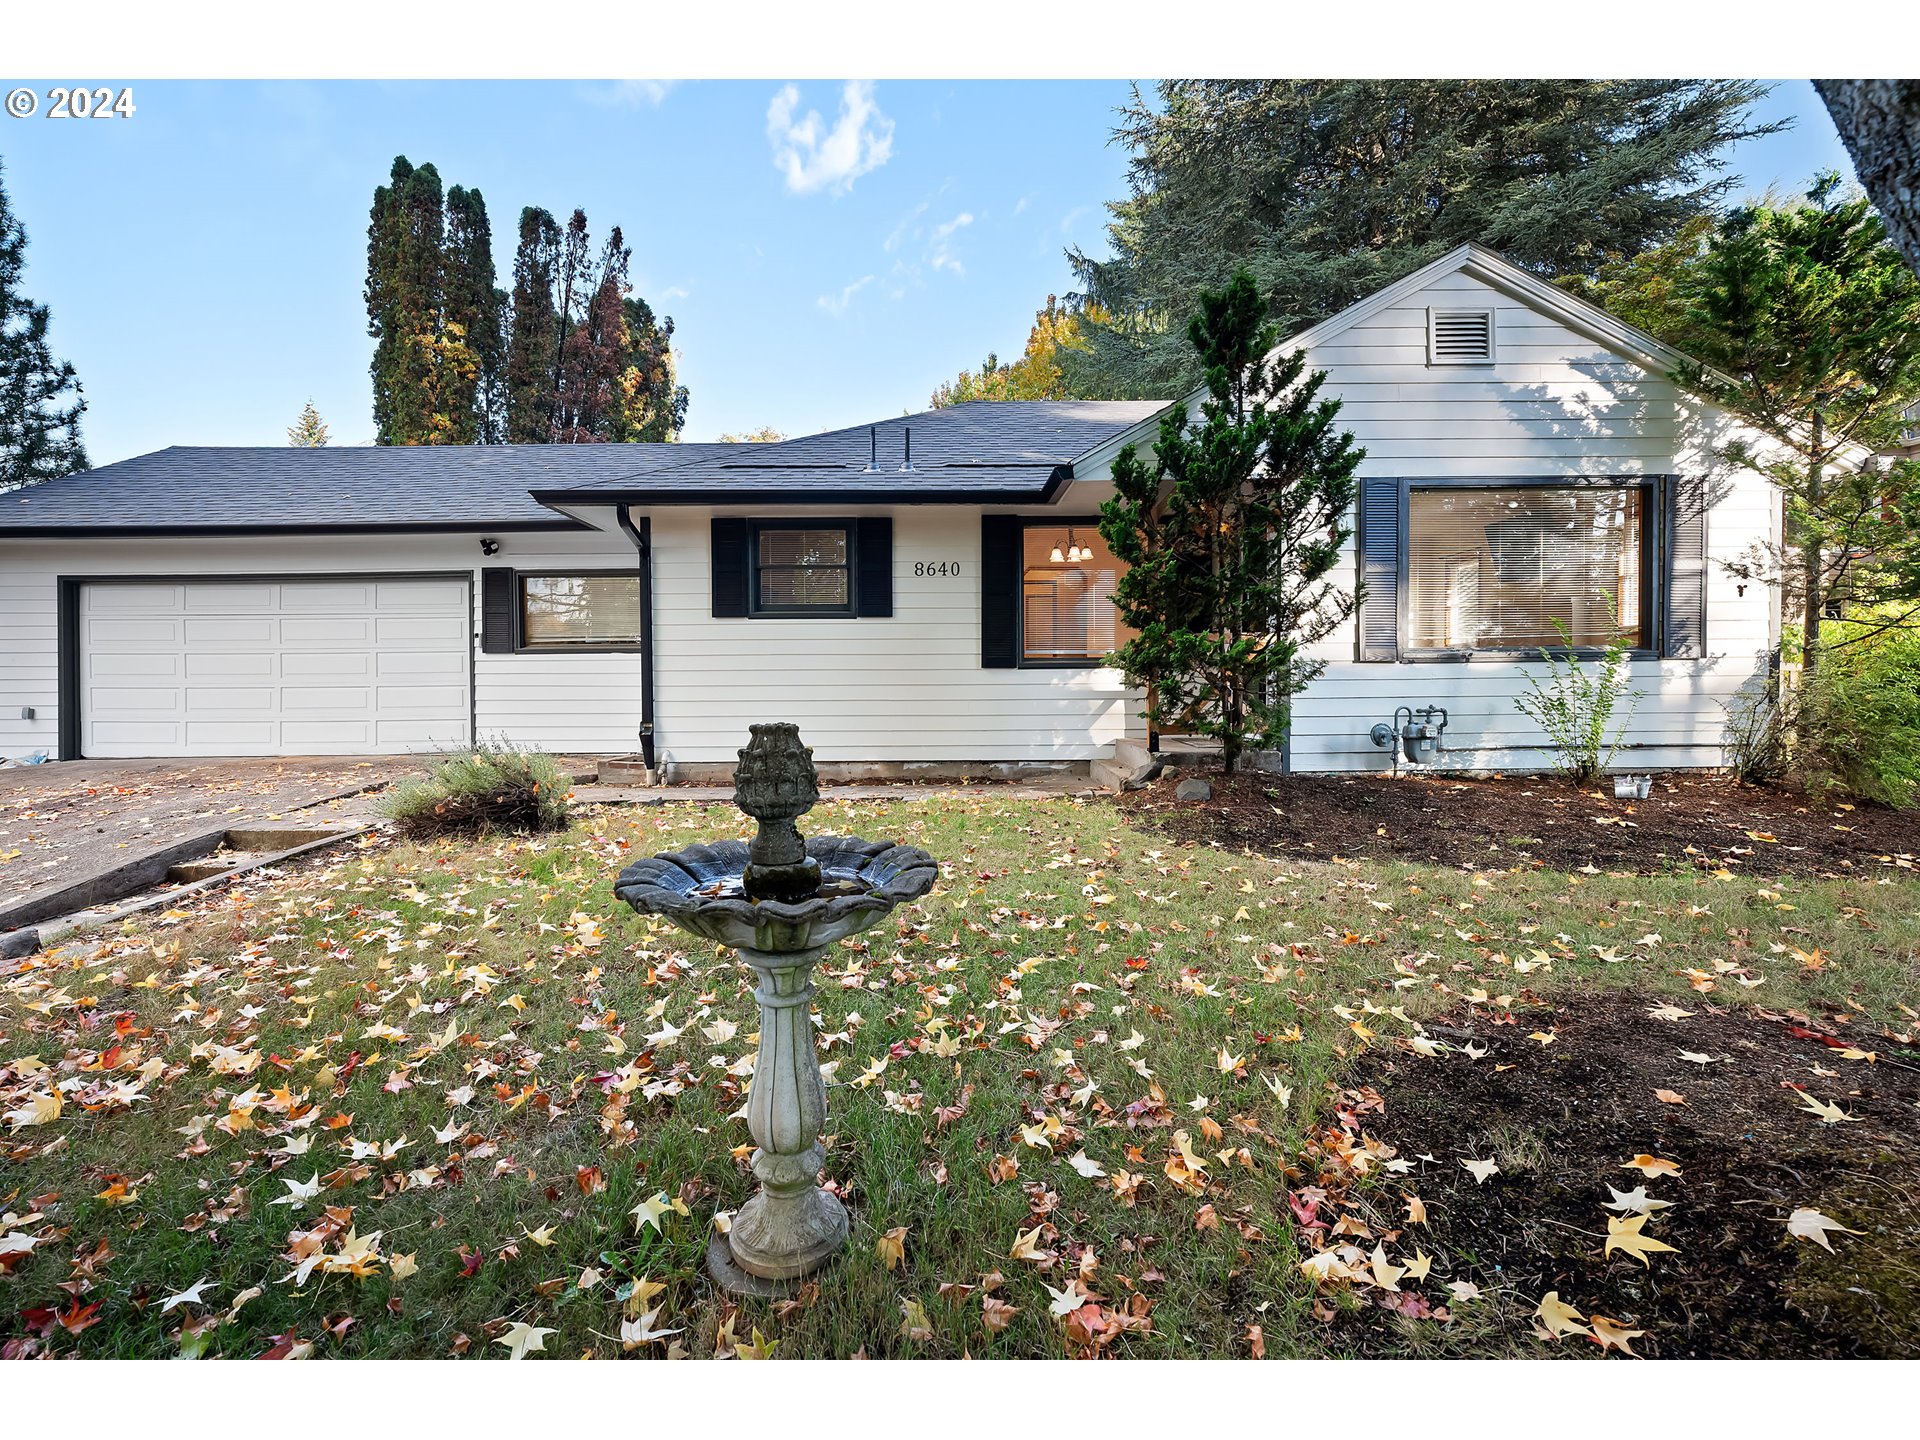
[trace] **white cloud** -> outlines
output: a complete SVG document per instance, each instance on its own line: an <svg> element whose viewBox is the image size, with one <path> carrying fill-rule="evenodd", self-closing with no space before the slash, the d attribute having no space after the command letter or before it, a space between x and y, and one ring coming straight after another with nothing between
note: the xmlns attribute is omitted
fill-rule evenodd
<svg viewBox="0 0 1920 1440"><path fill-rule="evenodd" d="M817 304L829 313L835 315L843 313L856 295L877 278L874 274L867 274L845 286L837 296L823 295L818 297Z"/></svg>
<svg viewBox="0 0 1920 1440"><path fill-rule="evenodd" d="M846 193L858 177L880 167L890 158L894 124L876 105L871 82L848 81L842 90L840 114L830 128L817 110L808 110L803 118L795 119L802 98L797 87L789 84L776 93L768 107L766 124L775 167L782 172L788 190L801 195L823 190L833 194Z"/></svg>
<svg viewBox="0 0 1920 1440"><path fill-rule="evenodd" d="M935 227L933 235L936 242L945 240L959 230L973 223L974 217L970 212L962 212L950 220Z"/></svg>
<svg viewBox="0 0 1920 1440"><path fill-rule="evenodd" d="M679 82L672 80L621 80L606 84L583 87L582 93L589 102L605 107L636 109L658 106Z"/></svg>
<svg viewBox="0 0 1920 1440"><path fill-rule="evenodd" d="M928 262L934 270L948 270L957 277L965 277L965 268L961 261L953 255L949 241L957 232L973 223L975 217L969 212L962 212L950 220L935 227L928 253Z"/></svg>

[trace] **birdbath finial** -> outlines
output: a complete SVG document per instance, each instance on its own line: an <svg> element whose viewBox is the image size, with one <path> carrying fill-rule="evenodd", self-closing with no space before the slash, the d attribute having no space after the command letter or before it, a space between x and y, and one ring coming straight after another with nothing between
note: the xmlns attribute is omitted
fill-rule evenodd
<svg viewBox="0 0 1920 1440"><path fill-rule="evenodd" d="M818 860L809 857L794 821L819 801L819 789L810 749L802 743L795 723L752 724L750 744L739 751L734 802L737 808L758 822L758 831L751 842L742 884L749 899L795 901L814 895L820 886L821 870Z"/></svg>

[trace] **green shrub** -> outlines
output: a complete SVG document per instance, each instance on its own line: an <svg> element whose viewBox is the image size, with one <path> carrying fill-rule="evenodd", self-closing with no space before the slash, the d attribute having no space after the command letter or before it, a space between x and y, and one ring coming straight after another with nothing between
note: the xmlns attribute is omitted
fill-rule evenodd
<svg viewBox="0 0 1920 1440"><path fill-rule="evenodd" d="M1789 706L1781 702L1773 675L1759 675L1748 680L1723 706L1726 718L1723 745L1726 767L1743 783L1766 783L1782 779L1789 770L1788 742L1790 730Z"/></svg>
<svg viewBox="0 0 1920 1440"><path fill-rule="evenodd" d="M1545 750L1555 770L1577 784L1590 784L1605 772L1619 746L1621 734L1638 698L1627 686L1628 643L1618 637L1606 647L1597 661L1591 663L1543 649L1540 653L1550 669L1545 680L1529 671L1526 692L1515 699L1516 707L1545 731L1552 745ZM1553 626L1571 646L1571 632L1557 620Z"/></svg>
<svg viewBox="0 0 1920 1440"><path fill-rule="evenodd" d="M483 739L476 747L443 755L426 776L403 781L382 802L381 809L406 836L422 838L451 834L471 835L492 831L538 832L564 829L568 825L571 778L552 755Z"/></svg>
<svg viewBox="0 0 1920 1440"><path fill-rule="evenodd" d="M1920 635L1895 628L1874 633L1870 623L1839 622L1825 628L1820 663L1813 677L1803 685L1795 719L1795 762L1809 790L1816 794L1840 792L1907 809L1920 802Z"/></svg>

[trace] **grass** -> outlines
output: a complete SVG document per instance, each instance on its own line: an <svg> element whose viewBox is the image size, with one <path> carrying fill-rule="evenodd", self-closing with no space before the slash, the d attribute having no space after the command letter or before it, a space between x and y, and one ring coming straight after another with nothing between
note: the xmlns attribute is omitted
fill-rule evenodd
<svg viewBox="0 0 1920 1440"><path fill-rule="evenodd" d="M1821 882L1496 872L1267 859L1178 844L1129 826L1106 804L949 797L818 806L806 828L901 837L948 862L934 896L839 950L815 972L829 1092L828 1173L854 1214L848 1257L794 1303L724 1301L701 1269L712 1220L751 1193L743 1094L756 1023L748 982L724 955L616 906L610 882L629 857L744 830L731 810L682 806L592 812L553 837L417 844L384 837L47 958L0 984L0 1109L21 1120L0 1143L0 1342L82 1356L254 1355L295 1346L343 1356L507 1355L497 1340L520 1322L544 1330L545 1353L620 1355L623 1318L678 1332L633 1352L802 1356L1224 1356L1283 1355L1327 1352L1284 1209L1309 1145L1336 1109L1346 1060L1472 1002L1496 1012L1569 987L1626 986L1695 1001L1840 1008L1901 1028L1914 1016L1917 882L1903 871ZM301 1253L340 1256L347 1230L379 1240L361 1263L292 1279ZM1065 1322L1049 1310L1077 1274L1102 1305ZM1505 1135L1502 1168L1538 1160L1535 1136ZM685 1205L644 1226L631 1212L659 1194ZM32 1124L31 1100L59 1085L61 1114ZM1176 1131L1207 1168L1184 1188ZM878 1242L904 1226L904 1260L889 1270ZM1035 1227L1047 1267L1009 1253ZM1107 1173L1087 1179L1069 1161L1080 1151ZM1015 1310L989 1328L984 1296ZM198 1299L164 1303L204 1279Z"/></svg>

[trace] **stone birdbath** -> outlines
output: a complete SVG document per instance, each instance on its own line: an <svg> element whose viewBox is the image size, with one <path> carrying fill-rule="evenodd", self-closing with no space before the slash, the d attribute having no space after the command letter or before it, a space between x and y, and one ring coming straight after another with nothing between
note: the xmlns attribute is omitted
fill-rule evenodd
<svg viewBox="0 0 1920 1440"><path fill-rule="evenodd" d="M748 1104L748 1126L757 1147L751 1166L762 1186L736 1214L728 1234L716 1234L709 1249L708 1268L722 1287L734 1293L777 1295L839 1255L850 1225L843 1203L817 1183L825 1156L819 1141L825 1117L825 1097L809 1010L811 969L834 942L879 923L895 906L926 895L938 878L937 864L927 852L914 847L840 836L801 837L794 822L819 800L817 772L795 724L753 724L749 746L739 751L734 804L759 825L752 842L722 841L639 860L623 870L615 894L639 912L660 915L693 935L731 947L756 976L761 1035Z"/></svg>

